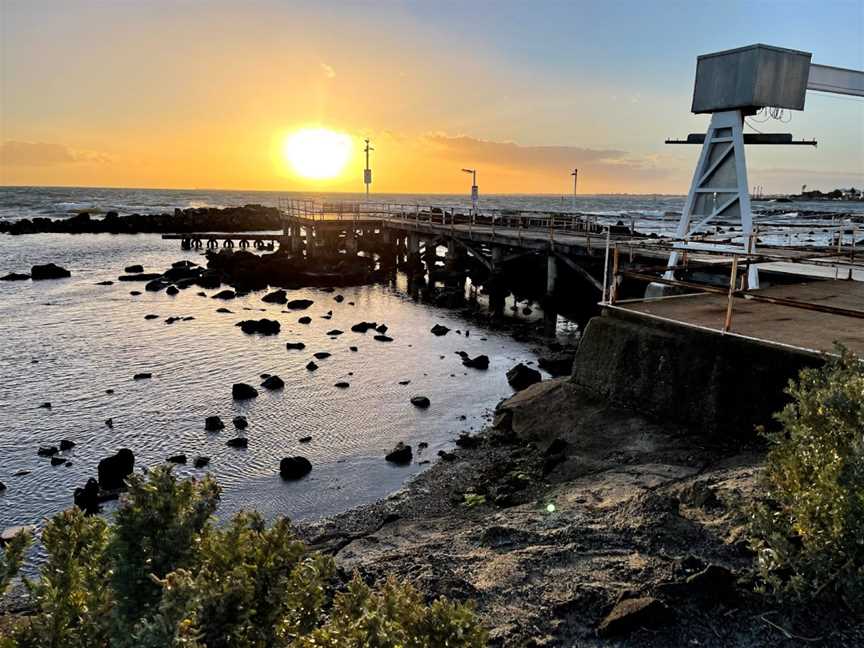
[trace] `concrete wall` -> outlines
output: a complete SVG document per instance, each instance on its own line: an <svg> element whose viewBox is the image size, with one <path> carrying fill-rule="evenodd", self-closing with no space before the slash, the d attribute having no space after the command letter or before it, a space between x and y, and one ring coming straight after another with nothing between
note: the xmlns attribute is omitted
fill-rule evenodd
<svg viewBox="0 0 864 648"><path fill-rule="evenodd" d="M586 328L577 352L571 381L581 389L620 405L630 407L653 418L684 424L697 433L743 438L752 437L755 424L772 424L772 415L788 401L783 391L789 381L802 367L819 365L823 360L813 355L704 331L615 314L593 318Z"/></svg>

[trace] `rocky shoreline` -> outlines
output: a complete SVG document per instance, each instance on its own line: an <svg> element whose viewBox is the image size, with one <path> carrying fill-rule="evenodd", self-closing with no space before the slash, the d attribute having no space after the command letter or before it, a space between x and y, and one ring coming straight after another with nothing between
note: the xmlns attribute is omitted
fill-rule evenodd
<svg viewBox="0 0 864 648"><path fill-rule="evenodd" d="M0 220L0 233L15 235L42 233L70 233L74 234L95 233L127 234L148 233L182 233L208 231L219 232L240 232L282 229L282 220L279 210L261 205L247 205L240 207L175 209L173 213L120 215L115 211L108 211L102 219L93 218L89 212L82 212L69 218L38 218L14 220Z"/></svg>
<svg viewBox="0 0 864 648"><path fill-rule="evenodd" d="M597 401L564 378L537 383L499 405L495 424L382 501L298 528L301 535L315 548L333 554L346 574L356 570L371 580L392 575L413 583L430 599L442 595L461 601L472 600L491 633L490 646L584 646L623 645L655 648L683 645L752 647L777 644L803 637L825 645L861 645L864 629L851 623L840 610L783 607L756 594L741 504L754 496L755 482L762 460L761 447L694 437L692 430L653 421L636 412Z"/></svg>

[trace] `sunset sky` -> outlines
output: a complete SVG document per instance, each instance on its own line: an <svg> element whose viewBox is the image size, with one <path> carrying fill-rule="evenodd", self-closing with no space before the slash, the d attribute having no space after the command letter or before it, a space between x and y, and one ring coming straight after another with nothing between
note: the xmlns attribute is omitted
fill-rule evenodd
<svg viewBox="0 0 864 648"><path fill-rule="evenodd" d="M351 191L362 191L362 138L373 139L374 191L463 193L471 181L459 169L476 166L482 193L569 193L572 167L580 168L580 193L686 193L699 147L663 145L664 138L703 131L709 118L689 113L696 55L758 42L811 51L814 62L864 70L864 1L709 1L439 2L167 1L0 0L2 74L0 90L0 184ZM760 123L759 129L819 139L819 147L764 147L748 149L750 182L769 193L864 184L864 100L808 92L806 111L794 113L790 124ZM284 155L285 138L304 128L323 128L348 137L346 168L331 179L303 178Z"/></svg>

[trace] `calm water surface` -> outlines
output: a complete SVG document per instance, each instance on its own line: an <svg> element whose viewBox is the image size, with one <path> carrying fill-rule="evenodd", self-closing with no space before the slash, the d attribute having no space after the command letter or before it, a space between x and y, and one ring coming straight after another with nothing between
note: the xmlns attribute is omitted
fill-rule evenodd
<svg viewBox="0 0 864 648"><path fill-rule="evenodd" d="M8 488L0 497L0 528L15 524L39 524L45 517L71 505L73 489L95 476L98 460L125 446L136 452L136 469L155 465L176 452L190 456L190 467L178 467L180 475L203 474L191 468L191 458L199 454L211 457L210 470L225 488L220 516L251 507L270 517L283 514L299 520L332 514L385 496L423 468L415 462L427 458L435 462L437 450L451 446L459 431L478 430L494 404L511 393L504 374L514 363L536 361L530 347L501 334L480 331L454 313L418 304L386 286L367 286L338 290L346 299L338 304L333 295L316 289L289 291L290 298L310 298L316 303L305 312L282 313L280 306L261 302L262 292L226 302L196 295L201 289L193 286L174 297L144 291L142 282L95 286L98 281L115 280L127 264L142 263L147 271L161 272L181 257L204 263L203 257L153 235L36 235L0 238L0 273L27 271L34 264L53 261L73 271L69 280L0 282L0 319L3 336L0 357L0 479ZM231 400L232 382L258 385L262 373L279 374L286 388L242 403ZM277 472L281 456L305 454L315 466L312 474L297 482L283 482ZM390 466L382 457L399 440L415 445L422 440L430 444L409 467ZM273 317L282 323L282 334L270 337L246 336L233 324L248 317ZM55 467L35 453L40 445L58 445L65 438L78 444L67 456L73 465ZM387 323L393 343L381 343L349 329L361 319ZM224 443L235 434L230 418L239 414L248 416L249 450L231 450ZM465 369L455 351L489 355L489 371ZM435 338L428 330L437 322L472 334ZM220 415L227 425L221 433L204 432L204 417ZM332 353L314 373L304 368L316 350ZM428 395L433 406L419 411L408 402L415 394ZM305 351L286 351L286 341L305 341ZM166 325L167 316L193 316L194 320ZM151 380L133 381L138 372L152 372ZM331 328L346 331L335 340L325 335ZM314 318L310 326L296 323L303 314ZM350 382L348 390L333 387L338 380ZM299 444L299 437L313 435L312 443ZM234 313L216 313L224 305ZM321 318L332 309L332 319Z"/></svg>

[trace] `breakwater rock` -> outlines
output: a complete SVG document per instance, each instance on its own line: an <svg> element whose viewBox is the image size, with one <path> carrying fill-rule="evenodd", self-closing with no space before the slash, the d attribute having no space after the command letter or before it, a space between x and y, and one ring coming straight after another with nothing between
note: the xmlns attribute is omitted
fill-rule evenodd
<svg viewBox="0 0 864 648"><path fill-rule="evenodd" d="M237 232L282 229L280 212L275 208L249 204L241 207L175 209L173 213L119 215L115 212L107 212L104 218L94 218L86 211L69 218L39 218L15 220L0 220L0 232L15 235L49 232L58 233L109 233L118 234L186 232L206 231Z"/></svg>

